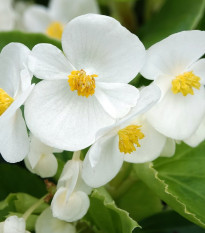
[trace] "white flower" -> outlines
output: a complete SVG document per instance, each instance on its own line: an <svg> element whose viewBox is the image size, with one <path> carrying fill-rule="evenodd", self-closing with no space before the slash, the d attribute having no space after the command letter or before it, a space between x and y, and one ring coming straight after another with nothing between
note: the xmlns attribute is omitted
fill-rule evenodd
<svg viewBox="0 0 205 233"><path fill-rule="evenodd" d="M32 6L25 12L24 17L24 23L27 30L33 32L38 32L45 33L49 36L57 39L61 39L62 34L64 27L69 21L78 16L89 13L98 13L98 8L96 0L51 0L49 4L48 8L40 5L36 5Z"/></svg>
<svg viewBox="0 0 205 233"><path fill-rule="evenodd" d="M31 84L31 80L32 76L27 68L27 59L30 51L27 47L22 44L16 43L12 43L4 47L0 55L0 73L1 71L0 80L0 144L0 152L5 160L8 162L17 162L23 160L28 153L29 147L29 141L26 126L21 112L20 107L25 101L31 92L33 87Z"/></svg>
<svg viewBox="0 0 205 233"><path fill-rule="evenodd" d="M88 196L91 192L91 188L86 185L83 180L81 175L82 171L82 161L78 159L72 159L66 163L58 183L57 190L52 201L51 205L53 216L62 220L69 222L73 222L78 220L82 218L86 214L89 207L90 203Z"/></svg>
<svg viewBox="0 0 205 233"><path fill-rule="evenodd" d="M192 147L195 147L199 145L205 138L205 118L203 118L201 123L196 131L188 138L184 140L185 143Z"/></svg>
<svg viewBox="0 0 205 233"><path fill-rule="evenodd" d="M58 164L57 160L53 153L57 153L61 151L54 148L50 147L46 145L40 141L35 137L32 135L30 135L30 148L28 156L25 159L25 163L27 168L33 173L37 174L43 178L50 177L54 176L57 172Z"/></svg>
<svg viewBox="0 0 205 233"><path fill-rule="evenodd" d="M35 46L32 51L29 61L29 66L36 77L46 79L37 84L25 107L25 115L28 126L35 136L46 144L63 150L76 151L89 146L94 142L96 132L101 128L105 127L114 123L117 118L122 117L130 111L131 107L135 106L138 98L138 90L134 87L128 84L137 74L143 65L145 58L145 51L144 47L137 37L119 24L120 23L108 16L90 14L88 15L80 16L68 23L64 31L62 39L62 46L66 57L60 50L54 46L49 44L40 44Z"/></svg>
<svg viewBox="0 0 205 233"><path fill-rule="evenodd" d="M38 217L35 228L36 232L37 233L76 233L76 231L75 227L71 224L53 217L52 214L50 207L49 207L41 213L42 214Z"/></svg>
<svg viewBox="0 0 205 233"><path fill-rule="evenodd" d="M192 135L199 125L205 112L205 91L204 87L205 81L205 59L199 59L205 52L205 31L184 31L172 35L158 43L157 43L149 48L146 62L142 72L143 76L149 79L154 79L154 81L160 88L162 92L162 96L158 104L149 112L148 117L149 122L160 132L169 137L178 140L186 139Z"/></svg>
<svg viewBox="0 0 205 233"><path fill-rule="evenodd" d="M85 182L92 187L98 187L103 185L110 181L119 171L124 161L135 163L142 163L154 160L161 154L166 143L166 137L155 130L145 119L143 114L155 104L160 97L160 92L158 87L151 84L150 86L143 88L140 93L140 97L137 104L127 116L121 119L114 125L101 130L97 134L97 140L91 147L88 152L83 163L83 168L82 175Z"/></svg>
<svg viewBox="0 0 205 233"><path fill-rule="evenodd" d="M12 6L12 1L8 0L0 0L0 31L11 30L15 27L15 14L14 10Z"/></svg>
<svg viewBox="0 0 205 233"><path fill-rule="evenodd" d="M28 233L30 232L26 231L26 227L25 220L23 218L19 218L16 216L12 216L8 217L5 221L5 222L0 223L0 233Z"/></svg>

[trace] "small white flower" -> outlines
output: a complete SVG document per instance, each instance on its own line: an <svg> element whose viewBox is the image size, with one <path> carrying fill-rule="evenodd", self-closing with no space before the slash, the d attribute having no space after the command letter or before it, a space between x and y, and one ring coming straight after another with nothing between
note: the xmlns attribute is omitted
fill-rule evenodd
<svg viewBox="0 0 205 233"><path fill-rule="evenodd" d="M45 33L49 36L57 39L61 39L62 34L64 27L69 21L78 16L89 13L98 13L98 8L96 0L51 0L49 4L48 8L40 5L33 5L25 12L24 17L24 23L27 30L33 32L38 32Z"/></svg>
<svg viewBox="0 0 205 233"><path fill-rule="evenodd" d="M192 147L195 147L199 145L205 138L205 118L203 118L201 123L198 128L192 135L192 136L184 140L185 143Z"/></svg>
<svg viewBox="0 0 205 233"><path fill-rule="evenodd" d="M25 220L23 218L19 218L16 216L12 216L8 217L5 221L5 222L0 223L0 233L28 233L30 232L26 231L26 227Z"/></svg>
<svg viewBox="0 0 205 233"><path fill-rule="evenodd" d="M80 16L68 23L64 31L62 39L62 45L65 55L53 45L47 44L38 44L33 49L29 61L29 67L37 78L46 79L37 84L25 107L25 115L28 126L35 136L46 144L63 150L76 151L89 146L94 142L96 132L101 128L105 127L114 123L116 119L122 117L128 113L132 107L136 105L138 97L138 90L134 87L128 84L137 74L143 65L145 58L145 48L136 36L120 25L120 23L111 17L91 14Z"/></svg>
<svg viewBox="0 0 205 233"><path fill-rule="evenodd" d="M33 87L31 84L31 80L32 76L27 68L27 61L30 51L27 47L22 44L16 43L12 43L4 47L0 55L0 73L1 71L0 80L0 144L0 152L5 160L8 162L17 162L23 160L28 153L29 147L29 141L26 126L21 112L20 107L24 103L31 92Z"/></svg>
<svg viewBox="0 0 205 233"><path fill-rule="evenodd" d="M52 201L51 205L53 216L62 220L69 222L73 222L78 220L82 218L86 214L89 207L90 203L88 196L92 189L85 184L82 178L82 161L78 159L72 159L66 163L58 183L57 190Z"/></svg>
<svg viewBox="0 0 205 233"><path fill-rule="evenodd" d="M161 154L166 143L166 137L155 130L145 119L143 114L155 104L160 97L160 91L158 87L153 85L146 87L141 90L139 99L137 104L128 115L120 120L114 125L101 130L97 134L97 140L91 147L88 152L83 163L83 170L82 174L83 178L88 185L92 187L98 187L103 185L110 181L119 171L124 161L135 163L142 163L154 160ZM169 154L173 152L165 152Z"/></svg>
<svg viewBox="0 0 205 233"><path fill-rule="evenodd" d="M178 140L182 140L191 136L198 127L205 113L205 90L204 86L205 82L205 59L200 59L205 52L205 31L184 31L172 35L150 47L147 52L148 52L146 63L142 71L143 76L154 81L160 88L162 92L162 97L156 106L149 112L148 117L149 122L160 132L169 137Z"/></svg>
<svg viewBox="0 0 205 233"><path fill-rule="evenodd" d="M42 214L38 217L35 228L36 232L37 233L76 233L76 228L71 224L53 217L52 214L50 207L49 207L41 213Z"/></svg>
<svg viewBox="0 0 205 233"><path fill-rule="evenodd" d="M30 148L28 156L25 159L25 163L27 168L33 173L37 174L43 178L50 177L54 176L57 172L58 164L57 160L53 153L57 153L61 151L54 148L50 147L46 145L40 141L35 137L32 135L30 135Z"/></svg>

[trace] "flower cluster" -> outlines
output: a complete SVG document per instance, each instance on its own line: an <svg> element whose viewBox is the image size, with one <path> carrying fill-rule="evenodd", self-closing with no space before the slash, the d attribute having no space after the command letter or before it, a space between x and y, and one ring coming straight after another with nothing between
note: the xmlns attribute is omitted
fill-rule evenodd
<svg viewBox="0 0 205 233"><path fill-rule="evenodd" d="M14 163L25 159L25 163L28 169L44 178L54 176L58 166L55 153L59 153L65 150L74 152L73 158L66 163L57 184L57 190L52 200L51 207L45 210L37 221L37 232L52 232L52 226L62 225L68 232L75 232L74 225L60 221L74 222L82 218L86 213L90 205L89 198L92 188L96 188L106 184L114 178L120 170L124 161L131 163L143 163L152 161L160 156L172 156L175 151L175 142L183 141L192 146L198 145L205 137L204 123L205 111L205 60L200 58L205 54L205 31L186 31L174 34L152 46L147 51L137 36L131 33L113 18L96 14L87 14L73 18L77 15L73 11L69 19L63 16L64 9L59 9L60 14L52 10L56 7L57 1L53 1L48 10L38 7L31 7L25 16L27 24L32 24L32 29L37 30L37 20L34 25L31 16L37 15L46 19L41 25L43 31L52 36L54 31L58 31L58 38L62 38L62 50L50 44L38 44L30 51L25 45L18 43L12 43L4 47L0 55L1 76L0 81L0 151L4 159L8 162ZM139 73L153 81L149 86L138 89L129 84ZM9 222L13 221L23 229L15 232L25 232L25 222L17 218L12 218L3 223L4 228L10 227ZM83 160L80 151L89 147L87 154ZM43 79L34 86L32 79L33 74L36 78ZM93 4L93 12L98 11ZM24 104L24 109L19 108ZM72 18L71 22L65 23ZM27 127L30 132L28 136Z"/></svg>

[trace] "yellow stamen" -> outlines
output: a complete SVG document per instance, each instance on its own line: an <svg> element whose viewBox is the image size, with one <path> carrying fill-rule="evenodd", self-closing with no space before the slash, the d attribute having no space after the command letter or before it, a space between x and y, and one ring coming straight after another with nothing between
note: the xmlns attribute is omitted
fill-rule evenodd
<svg viewBox="0 0 205 233"><path fill-rule="evenodd" d="M0 88L0 116L6 111L9 106L13 103L14 99L7 94L4 90Z"/></svg>
<svg viewBox="0 0 205 233"><path fill-rule="evenodd" d="M46 34L51 37L57 39L61 39L63 31L64 27L63 29L63 24L59 22L52 22L48 27L46 30Z"/></svg>
<svg viewBox="0 0 205 233"><path fill-rule="evenodd" d="M134 143L138 147L140 147L139 140L144 138L145 136L141 131L141 129L139 129L143 126L139 125L130 125L126 127L125 128L118 131L119 139L119 148L120 152L129 153L129 154L136 150Z"/></svg>
<svg viewBox="0 0 205 233"><path fill-rule="evenodd" d="M172 91L175 95L176 94L180 92L184 95L182 96L187 96L189 94L194 95L193 87L199 90L201 85L200 82L200 77L196 76L191 70L190 72L186 72L182 74L177 76L172 82Z"/></svg>
<svg viewBox="0 0 205 233"><path fill-rule="evenodd" d="M87 75L85 71L81 69L80 71L72 71L70 75L68 77L68 82L70 86L71 90L72 91L77 90L79 96L85 96L87 97L94 94L95 92L95 77L97 77L99 76L95 74L91 75Z"/></svg>

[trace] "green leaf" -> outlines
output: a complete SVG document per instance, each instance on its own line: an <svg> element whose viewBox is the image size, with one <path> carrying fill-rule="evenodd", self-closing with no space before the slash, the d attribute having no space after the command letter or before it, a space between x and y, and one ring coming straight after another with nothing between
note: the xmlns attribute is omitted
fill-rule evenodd
<svg viewBox="0 0 205 233"><path fill-rule="evenodd" d="M97 190L97 189L92 192L90 199L90 207L88 212L85 218L86 221L91 223L92 226L95 226L96 229L95 232L108 233L131 233L134 228L139 227L139 225L130 217L129 216L128 212L125 211L117 207L114 202L109 195L106 190L101 188Z"/></svg>
<svg viewBox="0 0 205 233"><path fill-rule="evenodd" d="M160 12L152 17L149 22L144 25L139 32L141 38L146 47L148 47L157 42L170 35L171 34L185 30L195 29L203 16L204 12L205 4L205 0L195 0L197 1L189 0L167 0Z"/></svg>
<svg viewBox="0 0 205 233"><path fill-rule="evenodd" d="M205 141L196 148L192 148L188 146L183 143L177 146L177 149L174 157L170 158L160 158L151 163L139 164L135 165L135 169L138 177L140 177L147 185L150 188L163 200L175 210L183 216L193 222L205 228L205 210L204 206L205 200L205 158L204 154L205 148Z"/></svg>
<svg viewBox="0 0 205 233"><path fill-rule="evenodd" d="M32 174L24 168L20 167L16 165L12 164L1 163L0 166L0 185L1 183L0 192L0 200L4 199L11 193L23 192L39 198L46 194L46 188L44 182L37 176L33 174Z"/></svg>
<svg viewBox="0 0 205 233"><path fill-rule="evenodd" d="M61 42L50 38L45 35L37 33L28 33L16 31L12 31L8 32L0 32L0 51L1 51L3 47L12 42L17 42L22 43L28 47L28 48L32 49L36 44L41 43L49 43L54 45L58 47L59 48L61 48Z"/></svg>
<svg viewBox="0 0 205 233"><path fill-rule="evenodd" d="M137 228L134 232L135 233L205 233L205 230L194 224L188 221L173 211L169 211L167 212L161 213L153 216L144 220L145 221L140 222L142 229Z"/></svg>
<svg viewBox="0 0 205 233"><path fill-rule="evenodd" d="M160 200L153 191L150 190L142 181L138 180L129 188L123 196L122 196L116 201L119 207L125 210L130 213L130 216L137 221L140 221L145 218L155 214L161 211L163 206L162 205Z"/></svg>

